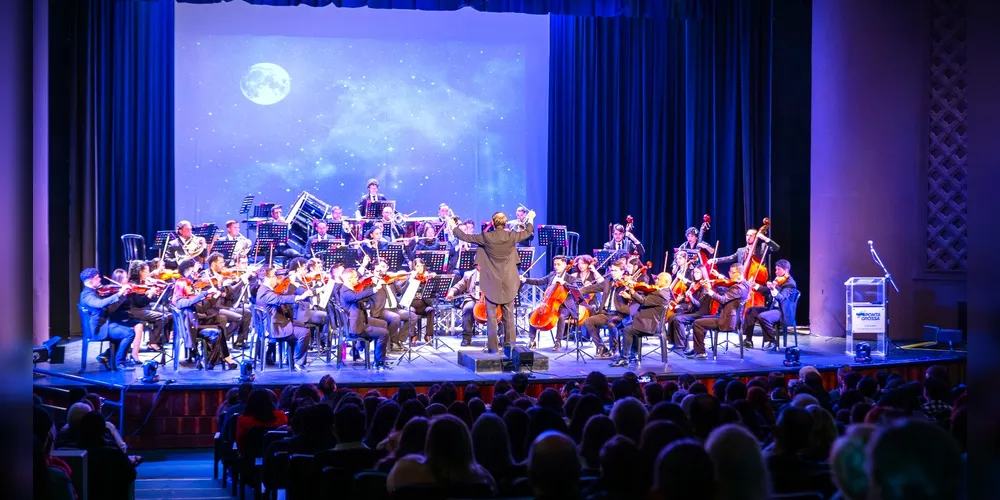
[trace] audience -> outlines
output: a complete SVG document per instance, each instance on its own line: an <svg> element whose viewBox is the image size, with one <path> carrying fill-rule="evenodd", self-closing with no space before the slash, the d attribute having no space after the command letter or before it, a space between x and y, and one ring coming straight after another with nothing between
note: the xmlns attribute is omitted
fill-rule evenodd
<svg viewBox="0 0 1000 500"><path fill-rule="evenodd" d="M966 490L967 392L964 386L950 387L950 373L942 366L928 367L924 380L908 382L896 372L865 376L845 366L838 369L836 387L825 387L817 369L807 366L789 383L780 372L746 381L723 376L707 387L687 373L675 381L641 384L633 372L612 383L601 372L592 372L582 381L543 390L532 400L528 378L519 375L494 383L492 401L488 390L470 384L460 392L451 381L435 385L425 394L404 383L389 400L372 390L362 397L325 376L318 383L285 387L278 407L274 392L244 384L229 391L217 414L223 434L243 452L253 428L276 429L291 423L292 437L272 443L264 460L264 470L274 466L274 453L348 456L357 470L373 469L387 474L386 494L405 488L410 495L431 488L435 496L480 497L484 495L527 496L544 499L667 498L769 499L773 495L817 493L823 498L940 499L961 498ZM35 407L34 440L35 488L47 498L74 499L70 468L51 454L53 447L87 449L89 492L91 498L127 498L136 469L124 452L125 444L100 414L101 397L74 389L64 426L57 434L51 416L40 406Z"/></svg>

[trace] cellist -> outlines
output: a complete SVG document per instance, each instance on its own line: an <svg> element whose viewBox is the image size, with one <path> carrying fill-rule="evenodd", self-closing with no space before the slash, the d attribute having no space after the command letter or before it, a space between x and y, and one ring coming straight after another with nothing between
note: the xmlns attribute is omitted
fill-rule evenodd
<svg viewBox="0 0 1000 500"><path fill-rule="evenodd" d="M550 296L550 291L555 285L560 284L569 288L575 288L570 277L570 263L568 258L562 255L553 256L553 271L543 277L535 278L528 278L522 275L519 280L525 284L546 287L546 297ZM572 292L559 307L558 312L559 316L554 337L553 351L560 351L562 341L565 332L566 320L571 317L577 319L579 314L577 301ZM533 325L529 325L529 349L537 349L536 339L537 328Z"/></svg>
<svg viewBox="0 0 1000 500"><path fill-rule="evenodd" d="M480 284L480 267L478 263L475 268L464 273L463 277L454 285L449 289L446 295L446 300L451 300L461 295L466 294L461 307L462 313L462 338L461 347L467 347L472 345L472 337L475 326L475 321L473 315L474 306L478 300L481 293Z"/></svg>

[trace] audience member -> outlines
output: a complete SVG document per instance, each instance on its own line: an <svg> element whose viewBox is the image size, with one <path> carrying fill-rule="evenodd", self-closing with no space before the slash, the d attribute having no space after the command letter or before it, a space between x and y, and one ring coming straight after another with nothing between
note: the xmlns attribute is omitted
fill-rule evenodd
<svg viewBox="0 0 1000 500"><path fill-rule="evenodd" d="M600 415L604 413L604 405L597 395L586 395L581 398L574 411L569 423L569 435L575 442L579 443L584 433L584 428L591 417L595 415Z"/></svg>
<svg viewBox="0 0 1000 500"><path fill-rule="evenodd" d="M400 411L400 407L395 401L389 400L383 400L377 407L371 425L368 429L366 438L364 440L365 445L371 449L375 449L380 446L385 447L383 441L387 439L394 427Z"/></svg>
<svg viewBox="0 0 1000 500"><path fill-rule="evenodd" d="M317 388L321 394L322 400L327 402L331 397L331 396L337 392L337 385L335 380L330 374L325 374L320 380Z"/></svg>
<svg viewBox="0 0 1000 500"><path fill-rule="evenodd" d="M607 498L638 498L644 495L648 490L644 476L644 468L636 466L635 459L640 456L638 447L632 439L620 434L613 437L601 447L600 458L600 477L593 491Z"/></svg>
<svg viewBox="0 0 1000 500"><path fill-rule="evenodd" d="M447 407L440 403L433 403L427 406L426 410L428 418L431 418L442 415L447 414Z"/></svg>
<svg viewBox="0 0 1000 500"><path fill-rule="evenodd" d="M106 431L106 435L110 436L111 440L122 452L127 453L128 451L127 445L122 438L115 425L111 422L106 420L105 423ZM93 411L97 412L103 415L102 411L104 399L99 395L95 393L87 393L81 401L89 403ZM950 413L950 406L949 408L949 415Z"/></svg>
<svg viewBox="0 0 1000 500"><path fill-rule="evenodd" d="M825 409L817 405L810 405L805 408L812 418L813 424L809 439L810 443L804 454L813 460L819 462L826 461L830 455L830 450L838 435L836 424L832 415Z"/></svg>
<svg viewBox="0 0 1000 500"><path fill-rule="evenodd" d="M362 408L357 405L351 404L342 404L334 411L334 433L338 443L333 449L338 450L369 449L364 440L366 431L365 426L365 417Z"/></svg>
<svg viewBox="0 0 1000 500"><path fill-rule="evenodd" d="M780 413L774 432L774 442L770 450L765 450L766 462L772 477L772 486L775 493L795 493L809 491L816 491L826 495L833 494L833 487L826 462L812 459L808 454L812 441L814 419L806 409L795 406L789 406Z"/></svg>
<svg viewBox="0 0 1000 500"><path fill-rule="evenodd" d="M265 427L273 430L287 424L287 417L283 411L276 409L269 395L266 391L258 389L252 392L245 407L237 420L235 434L236 445L238 450L243 450L247 433L250 429L257 427Z"/></svg>
<svg viewBox="0 0 1000 500"><path fill-rule="evenodd" d="M686 412L693 426L693 436L704 441L713 430L721 425L722 417L721 406L716 398L707 394L700 394L693 396L690 405L690 411Z"/></svg>
<svg viewBox="0 0 1000 500"><path fill-rule="evenodd" d="M654 467L655 473L651 496L657 500L701 500L715 497L714 465L701 442L691 439L684 439L673 443L661 451Z"/></svg>
<svg viewBox="0 0 1000 500"><path fill-rule="evenodd" d="M127 455L116 446L109 446L106 437L105 419L97 411L86 414L81 420L78 443L80 449L87 451L87 491L90 498L106 500L127 500L131 498L131 486L136 478L136 472Z"/></svg>
<svg viewBox="0 0 1000 500"><path fill-rule="evenodd" d="M471 429L473 425L474 421L473 417L468 405L462 401L455 401L448 407L448 413L456 417L464 423L467 428Z"/></svg>
<svg viewBox="0 0 1000 500"><path fill-rule="evenodd" d="M564 402L559 392L551 388L547 388L540 393L538 400L537 399L538 406L549 410L561 416L565 416L564 407L563 409Z"/></svg>
<svg viewBox="0 0 1000 500"><path fill-rule="evenodd" d="M944 429L934 423L912 419L904 419L882 426L874 434L868 447L869 469L869 497L886 500L944 500L961 498L964 490L965 477L961 452L957 443Z"/></svg>
<svg viewBox="0 0 1000 500"><path fill-rule="evenodd" d="M496 486L488 471L476 463L473 453L470 431L459 419L451 415L444 414L433 418L428 429L424 455L411 455L400 458L392 468L387 478L387 488L390 493L402 486L424 484L447 488L456 488L476 484L485 484L496 493Z"/></svg>
<svg viewBox="0 0 1000 500"><path fill-rule="evenodd" d="M499 416L503 417L504 413L511 405L511 400L504 395L500 394L495 396L490 406L490 411L498 415Z"/></svg>
<svg viewBox="0 0 1000 500"><path fill-rule="evenodd" d="M611 411L610 416L616 427L618 434L628 437L634 444L639 442L649 414L644 406L636 398L628 397L623 399L616 401Z"/></svg>
<svg viewBox="0 0 1000 500"><path fill-rule="evenodd" d="M527 463L528 477L532 485L533 495L536 500L570 500L580 498L580 477L581 467L573 440L564 434L558 432L550 431L540 435L532 442Z"/></svg>
<svg viewBox="0 0 1000 500"><path fill-rule="evenodd" d="M774 424L775 420L774 410L769 399L766 389L759 386L748 387L747 397L747 401L757 414L761 416L768 427Z"/></svg>
<svg viewBox="0 0 1000 500"><path fill-rule="evenodd" d="M730 382L726 385L725 400L726 403L731 403L738 401L746 400L748 391L747 386L739 380L735 380Z"/></svg>
<svg viewBox="0 0 1000 500"><path fill-rule="evenodd" d="M498 488L502 489L510 485L517 476L519 471L515 467L515 462L512 454L510 441L504 421L501 417L493 414L484 414L473 425L471 434L474 458L476 462L490 474Z"/></svg>
<svg viewBox="0 0 1000 500"><path fill-rule="evenodd" d="M377 463L375 469L379 472L389 473L394 465L399 459L408 455L415 454L419 455L424 452L429 421L420 415L409 420L400 432L397 445L389 454Z"/></svg>
<svg viewBox="0 0 1000 500"><path fill-rule="evenodd" d="M513 408L506 411L502 417L505 423L510 441L512 454L515 462L520 463L526 460L530 443L528 439L529 427L529 418L527 412L517 408Z"/></svg>
<svg viewBox="0 0 1000 500"><path fill-rule="evenodd" d="M932 376L925 379L923 386L923 395L926 402L920 406L921 410L929 419L938 423L946 427L951 415L952 407L946 402L950 397L951 390L947 383L943 380Z"/></svg>
<svg viewBox="0 0 1000 500"><path fill-rule="evenodd" d="M873 408L871 404L862 402L856 404L852 406L851 411L851 424L860 424L865 423L867 415L871 410Z"/></svg>
<svg viewBox="0 0 1000 500"><path fill-rule="evenodd" d="M649 422L643 431L639 446L639 461L644 466L643 475L644 491L648 491L654 474L653 466L660 451L668 445L676 441L686 438L687 436L684 430L674 422L663 420L664 421Z"/></svg>
<svg viewBox="0 0 1000 500"><path fill-rule="evenodd" d="M714 466L715 476L716 498L720 500L767 500L771 497L769 473L760 450L760 443L744 426L729 424L713 430L705 444L705 448Z"/></svg>
<svg viewBox="0 0 1000 500"><path fill-rule="evenodd" d="M472 399L481 398L481 392L478 385L470 383L465 388L463 394L462 400L468 404Z"/></svg>
<svg viewBox="0 0 1000 500"><path fill-rule="evenodd" d="M600 453L605 443L615 436L618 432L613 421L608 417L602 414L598 414L593 416L587 421L583 431L579 446L579 452L582 465L587 468L596 469L600 467Z"/></svg>
<svg viewBox="0 0 1000 500"><path fill-rule="evenodd" d="M662 400L668 402L672 400L673 395L680 389L680 385L675 381L666 381L662 383L663 391Z"/></svg>
<svg viewBox="0 0 1000 500"><path fill-rule="evenodd" d="M849 427L845 435L837 439L832 448L829 460L833 475L833 479L843 500L863 500L867 498L869 485L867 473L868 461L866 449L871 438L875 431L875 426L866 424L860 424Z"/></svg>
<svg viewBox="0 0 1000 500"><path fill-rule="evenodd" d="M480 398L477 397L472 399L468 402L468 406L472 417L473 422L478 419L481 415L487 411L487 408L485 404Z"/></svg>
<svg viewBox="0 0 1000 500"><path fill-rule="evenodd" d="M657 404L664 400L664 395L663 386L655 382L649 382L643 386L643 393L647 407L651 409Z"/></svg>
<svg viewBox="0 0 1000 500"><path fill-rule="evenodd" d="M45 409L36 405L33 412L34 456L33 480L35 498L50 498L56 500L74 500L76 494L70 478L73 472L65 462L52 455L56 437L56 431L55 424L51 416Z"/></svg>

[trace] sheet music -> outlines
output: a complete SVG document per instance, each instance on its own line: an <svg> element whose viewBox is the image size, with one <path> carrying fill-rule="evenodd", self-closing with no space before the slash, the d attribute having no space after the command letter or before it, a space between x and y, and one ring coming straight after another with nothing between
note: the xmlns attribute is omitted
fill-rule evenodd
<svg viewBox="0 0 1000 500"><path fill-rule="evenodd" d="M325 310L331 297L336 284L335 280L331 280L323 285L319 290L317 304L321 310Z"/></svg>
<svg viewBox="0 0 1000 500"><path fill-rule="evenodd" d="M408 310L418 291L422 283L414 279L410 279L404 292L399 302L400 308Z"/></svg>

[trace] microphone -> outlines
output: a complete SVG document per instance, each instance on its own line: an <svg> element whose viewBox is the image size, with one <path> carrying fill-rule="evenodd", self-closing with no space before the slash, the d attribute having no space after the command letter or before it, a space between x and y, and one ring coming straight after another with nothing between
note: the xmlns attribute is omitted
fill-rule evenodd
<svg viewBox="0 0 1000 500"><path fill-rule="evenodd" d="M873 242L872 240L868 240L868 244L870 248L871 247L873 246Z"/></svg>

